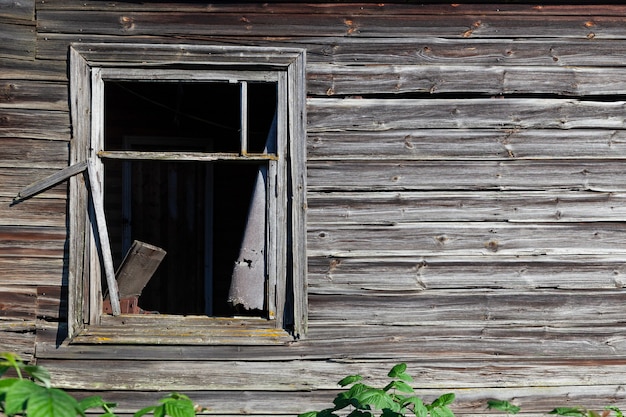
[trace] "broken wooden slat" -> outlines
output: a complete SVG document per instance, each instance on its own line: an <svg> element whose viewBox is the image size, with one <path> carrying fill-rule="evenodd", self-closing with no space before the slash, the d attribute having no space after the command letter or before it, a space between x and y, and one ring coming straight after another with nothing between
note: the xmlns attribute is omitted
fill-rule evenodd
<svg viewBox="0 0 626 417"><path fill-rule="evenodd" d="M99 180L99 176L92 159L88 159L87 166L89 177L89 182L91 190L95 218L102 257L112 310L112 314L116 316L120 314L120 305L114 269L105 217L104 206L102 196L102 192Z"/></svg>
<svg viewBox="0 0 626 417"><path fill-rule="evenodd" d="M14 204L18 202L31 197L47 189L52 187L76 174L83 172L87 167L87 162L83 161L69 166L47 177L28 186L18 193L18 195L14 198L13 203Z"/></svg>
<svg viewBox="0 0 626 417"><path fill-rule="evenodd" d="M135 240L128 252L116 274L118 286L119 297L123 298L135 296L139 297L142 291L166 255L166 251L159 247Z"/></svg>

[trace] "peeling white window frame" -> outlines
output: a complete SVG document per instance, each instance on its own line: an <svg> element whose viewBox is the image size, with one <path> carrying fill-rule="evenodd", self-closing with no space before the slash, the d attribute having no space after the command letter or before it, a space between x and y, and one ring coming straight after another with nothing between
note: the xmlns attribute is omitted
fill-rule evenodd
<svg viewBox="0 0 626 417"><path fill-rule="evenodd" d="M138 316L122 315L110 316L102 313L102 282L106 276L104 268L107 263L106 242L102 243L102 226L98 229L92 207L98 207L104 197L93 192L101 187L88 187L85 176L76 175L70 178L69 236L68 329L70 341L80 343L210 344L231 343L252 344L290 340L304 336L307 325L305 210L306 174L305 50L292 48L186 45L100 43L96 44L73 44L70 48L70 96L73 133L70 152L70 165L91 161L93 167L89 175L90 182L103 177L102 157L116 157L104 151L104 86L107 81L223 81L227 82L276 81L278 86L277 122L276 189L275 207L267 209L272 221L273 244L268 251L270 307L269 318L243 318L189 317L172 315ZM196 153L184 156L203 160L212 160L230 157Z"/></svg>

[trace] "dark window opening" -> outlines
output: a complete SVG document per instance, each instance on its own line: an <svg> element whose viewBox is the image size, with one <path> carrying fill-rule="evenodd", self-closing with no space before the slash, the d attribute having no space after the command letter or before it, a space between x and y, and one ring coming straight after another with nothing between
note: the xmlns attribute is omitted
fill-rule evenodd
<svg viewBox="0 0 626 417"><path fill-rule="evenodd" d="M260 172L267 172L268 161L235 160L199 161L144 159L105 159L104 201L114 262L118 266L133 240L139 240L166 249L167 255L143 291L138 303L142 309L167 314L225 316L237 315L268 316L267 302L261 308L245 309L229 301L233 274L240 257L255 191L259 184ZM275 82L247 83L247 105L242 105L240 84L227 82L107 82L105 86L105 151L241 153L241 113L247 114L247 153L273 153L275 137L271 132L276 110L277 95ZM257 231L266 242L267 224L265 220L256 225ZM267 276L266 265L255 265L259 274Z"/></svg>

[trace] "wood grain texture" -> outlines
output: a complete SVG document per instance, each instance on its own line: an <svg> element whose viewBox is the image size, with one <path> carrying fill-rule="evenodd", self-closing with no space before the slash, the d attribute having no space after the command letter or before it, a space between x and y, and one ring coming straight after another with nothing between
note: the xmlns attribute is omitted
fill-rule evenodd
<svg viewBox="0 0 626 417"><path fill-rule="evenodd" d="M541 161L413 161L394 160L370 161L345 160L343 161L311 161L308 166L308 183L310 191L436 191L440 190L459 191L487 191L491 190L512 191L552 191L575 190L601 192L624 192L626 185L623 181L626 168L622 161L607 160L602 162L583 160Z"/></svg>
<svg viewBox="0 0 626 417"><path fill-rule="evenodd" d="M521 159L546 160L580 159L578 160L617 159L626 158L626 131L618 129L576 129L552 130L514 128L496 129L473 128L469 129L429 129L394 129L387 131L368 131L310 132L307 139L308 159L312 161L317 160L385 159L408 160L516 160Z"/></svg>
<svg viewBox="0 0 626 417"><path fill-rule="evenodd" d="M4 280L0 289L0 351L14 353L26 360L30 360L34 352L35 322L36 314L36 288L20 285L12 286Z"/></svg>
<svg viewBox="0 0 626 417"><path fill-rule="evenodd" d="M42 359L37 363L48 368L53 379L60 388L80 388L90 390L154 390L161 386L158 381L167 381L169 390L242 390L297 391L319 389L335 389L337 381L347 374L373 375L368 381L373 384L385 384L387 371L381 372L381 368L391 368L394 362L390 361L372 363L368 361L288 361L278 364L282 372L275 372L277 363L261 361L242 362L222 361L202 362L190 367L189 363L172 361L165 367L158 361L130 361L114 366L110 362L90 361L90 367L85 367L84 361L76 360L55 361ZM566 365L558 361L544 361L536 364L516 361L478 361L458 361L406 362L424 389L433 388L452 390L460 388L509 387L530 387L539 385L548 387L597 384L619 376L623 371L623 360L604 361L600 360L589 360L579 366ZM146 379L141 375L151 373L154 378Z"/></svg>

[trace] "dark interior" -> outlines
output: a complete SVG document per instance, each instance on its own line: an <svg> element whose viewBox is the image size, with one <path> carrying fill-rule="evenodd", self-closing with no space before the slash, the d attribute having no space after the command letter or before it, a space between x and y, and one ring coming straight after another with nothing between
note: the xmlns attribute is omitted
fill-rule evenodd
<svg viewBox="0 0 626 417"><path fill-rule="evenodd" d="M142 293L139 304L142 309L166 314L209 314L215 316L230 316L237 313L227 302L231 274L241 243L254 183L260 164L247 162L211 162L105 159L105 207L115 266L119 266L131 240L138 240L161 247L167 251L166 257ZM208 83L184 82L106 82L105 87L105 150L214 152L240 153L240 89L237 83L215 82ZM272 83L250 83L248 87L249 113L249 152L263 152L276 107L276 85ZM206 272L207 267L211 268L213 296L205 300ZM259 311L247 314L264 315Z"/></svg>

